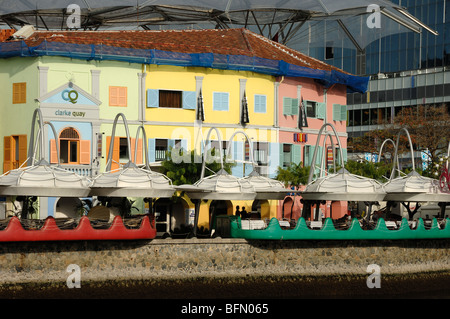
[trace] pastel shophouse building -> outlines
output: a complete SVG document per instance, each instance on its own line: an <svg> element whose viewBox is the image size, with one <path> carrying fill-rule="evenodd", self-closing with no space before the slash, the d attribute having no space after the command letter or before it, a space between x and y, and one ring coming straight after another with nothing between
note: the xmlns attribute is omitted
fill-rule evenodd
<svg viewBox="0 0 450 319"><path fill-rule="evenodd" d="M12 115L7 119L3 116L0 130L4 138L3 155L5 172L23 161L32 111L37 107L41 108L45 121L51 121L57 130L60 141L60 162L66 168L94 177L105 169L113 121L117 113L123 113L127 118L132 139L132 156L136 151L139 164L143 162L143 153L146 145L152 169L158 170L168 151L181 149L196 150L200 159L206 147L229 149L236 164L232 170L233 175L246 176L254 169L249 162L252 157L257 164L256 170L265 176L276 177L278 167L301 162L305 165L311 165L311 156L319 130L326 121L332 123L338 131L342 147L346 149L346 91L364 92L367 85L367 79L354 76L244 29L222 30L142 31L30 31L0 43L0 81L4 93L0 98L2 109ZM199 224L209 228L209 212L212 204L227 214L233 214L236 205L246 206L247 210L260 210L263 218L280 217L284 214L294 218L298 212L283 212L283 202L276 201L235 203L218 201L202 204ZM155 201L156 209L161 211L160 228L169 232L183 224L191 222L193 203L184 196L176 205L166 200ZM118 124L112 157L116 167L128 160L124 127ZM46 153L50 162L57 162L53 133L46 135ZM57 199L49 199L46 208L41 210L40 217L55 213ZM299 126L300 105L305 107L308 126ZM147 141L135 135L139 124L145 127ZM215 128L210 137L210 142L205 140L210 128ZM133 146L138 137L137 149Z"/></svg>

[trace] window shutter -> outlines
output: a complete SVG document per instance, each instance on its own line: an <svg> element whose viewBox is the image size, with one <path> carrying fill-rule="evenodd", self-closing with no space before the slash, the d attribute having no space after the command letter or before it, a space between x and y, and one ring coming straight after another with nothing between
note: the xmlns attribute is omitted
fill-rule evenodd
<svg viewBox="0 0 450 319"><path fill-rule="evenodd" d="M91 141L89 140L80 140L80 164L90 164L91 162Z"/></svg>
<svg viewBox="0 0 450 319"><path fill-rule="evenodd" d="M118 88L116 87L110 87L109 90L109 99L110 105L118 105Z"/></svg>
<svg viewBox="0 0 450 319"><path fill-rule="evenodd" d="M159 107L159 90L153 89L148 89L147 92L147 107L151 108L155 108Z"/></svg>
<svg viewBox="0 0 450 319"><path fill-rule="evenodd" d="M281 151L279 153L279 164L278 166L282 168L284 168L285 157L284 150L284 144L280 144L279 150L280 149ZM270 149L270 144L269 147Z"/></svg>
<svg viewBox="0 0 450 319"><path fill-rule="evenodd" d="M18 136L19 146L19 158L17 159L19 162L19 166L23 164L27 159L28 158L27 141L27 135L20 135Z"/></svg>
<svg viewBox="0 0 450 319"><path fill-rule="evenodd" d="M111 167L111 171L119 168L120 154L120 137L115 137L114 142L113 152L112 157ZM107 138L107 143L106 148L108 153L109 151L110 144L111 142L111 138L109 135ZM107 159L109 156L109 154L107 154Z"/></svg>
<svg viewBox="0 0 450 319"><path fill-rule="evenodd" d="M254 95L254 112L257 113L266 113L266 96L264 95Z"/></svg>
<svg viewBox="0 0 450 319"><path fill-rule="evenodd" d="M136 159L136 164L143 164L143 142L142 138L139 138L138 141Z"/></svg>
<svg viewBox="0 0 450 319"><path fill-rule="evenodd" d="M143 142L141 138L139 138L138 141L136 157L136 161L135 164L143 164ZM136 138L131 138L131 160L134 161L135 149L136 142Z"/></svg>
<svg viewBox="0 0 450 319"><path fill-rule="evenodd" d="M292 162L298 165L301 161L301 145L299 145L293 144L291 147L291 156Z"/></svg>
<svg viewBox="0 0 450 319"><path fill-rule="evenodd" d="M183 91L182 94L182 108L185 109L190 109L195 110L196 108L196 102L197 100L195 91Z"/></svg>
<svg viewBox="0 0 450 319"><path fill-rule="evenodd" d="M347 162L347 149L342 149L344 159L344 163Z"/></svg>
<svg viewBox="0 0 450 319"><path fill-rule="evenodd" d="M11 136L4 136L4 153L3 172L5 173L13 169L13 154L14 156L13 149L13 137Z"/></svg>
<svg viewBox="0 0 450 319"><path fill-rule="evenodd" d="M340 116L341 121L347 121L347 109L346 105L341 105Z"/></svg>
<svg viewBox="0 0 450 319"><path fill-rule="evenodd" d="M24 83L13 83L13 104L27 103L26 102L26 82L22 82Z"/></svg>
<svg viewBox="0 0 450 319"><path fill-rule="evenodd" d="M155 149L155 139L149 139L148 142L148 152L149 162L151 163L156 161L155 158L156 158Z"/></svg>
<svg viewBox="0 0 450 319"><path fill-rule="evenodd" d="M233 156L232 160L237 161L243 161L243 146L243 142L239 141L232 141L233 145L232 144L233 150ZM243 163L241 162L236 162L236 165L232 167L232 173L234 176L241 177L243 176Z"/></svg>
<svg viewBox="0 0 450 319"><path fill-rule="evenodd" d="M280 164L280 159L282 156L282 148L280 149L281 144L277 143L269 143L269 148L268 169L268 174L270 178L274 178L277 175L278 167L283 165L282 161Z"/></svg>
<svg viewBox="0 0 450 319"><path fill-rule="evenodd" d="M118 87L118 98L117 96L118 101L118 105L123 106L127 106L127 87Z"/></svg>
<svg viewBox="0 0 450 319"><path fill-rule="evenodd" d="M299 113L299 103L298 99L291 99L291 115L298 115Z"/></svg>
<svg viewBox="0 0 450 319"><path fill-rule="evenodd" d="M333 104L333 121L340 121L341 119L341 105L339 104Z"/></svg>
<svg viewBox="0 0 450 319"><path fill-rule="evenodd" d="M317 103L317 118L321 119L325 119L326 115L326 103Z"/></svg>
<svg viewBox="0 0 450 319"><path fill-rule="evenodd" d="M58 155L56 145L56 141L55 139L51 139L50 142L50 162L51 164L55 164L58 163Z"/></svg>
<svg viewBox="0 0 450 319"><path fill-rule="evenodd" d="M283 115L291 115L292 109L292 104L291 100L293 99L286 97L284 97L283 100Z"/></svg>

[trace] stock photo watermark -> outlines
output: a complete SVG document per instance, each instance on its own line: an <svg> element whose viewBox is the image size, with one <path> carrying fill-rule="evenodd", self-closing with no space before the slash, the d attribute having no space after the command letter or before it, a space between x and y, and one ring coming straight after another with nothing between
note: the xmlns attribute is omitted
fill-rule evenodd
<svg viewBox="0 0 450 319"><path fill-rule="evenodd" d="M67 272L70 273L66 281L67 286L69 289L76 288L81 288L81 269L78 265L74 264L70 264L66 269Z"/></svg>
<svg viewBox="0 0 450 319"><path fill-rule="evenodd" d="M79 5L74 4L70 4L67 8L66 13L69 14L69 15L66 21L66 24L69 29L77 29L81 27L81 9Z"/></svg>
<svg viewBox="0 0 450 319"><path fill-rule="evenodd" d="M367 273L371 273L370 274L366 281L367 287L371 289L374 288L381 288L381 267L376 264L372 264L367 267Z"/></svg>
<svg viewBox="0 0 450 319"><path fill-rule="evenodd" d="M371 29L377 28L377 29L381 28L381 15L380 6L375 4L371 4L367 7L366 12L371 12L366 21L367 27Z"/></svg>

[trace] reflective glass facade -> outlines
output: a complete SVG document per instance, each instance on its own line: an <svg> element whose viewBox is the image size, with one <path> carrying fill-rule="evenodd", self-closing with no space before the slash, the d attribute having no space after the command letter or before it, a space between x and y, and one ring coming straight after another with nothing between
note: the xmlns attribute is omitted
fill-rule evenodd
<svg viewBox="0 0 450 319"><path fill-rule="evenodd" d="M403 6L413 15L434 30L438 31L438 37L425 30L419 34L411 31L388 35L372 42L365 46L365 58L360 68L358 65L357 50L349 44L349 40L337 35L335 26L330 27L330 23L324 22L323 31L323 39L321 34L314 34L314 36L320 35L321 39L317 39L307 45L299 44L299 50L311 56L333 65L353 74L361 74L370 75L380 73L398 72L400 71L450 66L450 0L394 0L390 2Z"/></svg>

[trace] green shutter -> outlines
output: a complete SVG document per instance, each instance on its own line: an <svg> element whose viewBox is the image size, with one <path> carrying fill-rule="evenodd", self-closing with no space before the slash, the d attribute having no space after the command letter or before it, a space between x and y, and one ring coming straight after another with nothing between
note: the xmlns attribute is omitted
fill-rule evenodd
<svg viewBox="0 0 450 319"><path fill-rule="evenodd" d="M346 121L347 119L347 109L346 105L341 105L340 116L341 121Z"/></svg>
<svg viewBox="0 0 450 319"><path fill-rule="evenodd" d="M291 147L291 156L292 162L298 165L301 161L301 145L297 145L293 144Z"/></svg>
<svg viewBox="0 0 450 319"><path fill-rule="evenodd" d="M288 97L284 97L283 100L283 115L291 115L292 109L292 103L291 101L292 99Z"/></svg>
<svg viewBox="0 0 450 319"><path fill-rule="evenodd" d="M291 99L291 115L298 115L299 111L299 103L298 99Z"/></svg>
<svg viewBox="0 0 450 319"><path fill-rule="evenodd" d="M317 103L317 110L316 116L317 114L317 118L321 119L325 119L326 115L326 103Z"/></svg>
<svg viewBox="0 0 450 319"><path fill-rule="evenodd" d="M339 104L333 104L333 121L340 121L341 119L341 105Z"/></svg>

